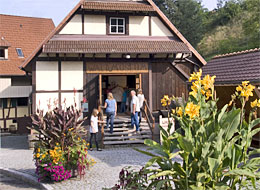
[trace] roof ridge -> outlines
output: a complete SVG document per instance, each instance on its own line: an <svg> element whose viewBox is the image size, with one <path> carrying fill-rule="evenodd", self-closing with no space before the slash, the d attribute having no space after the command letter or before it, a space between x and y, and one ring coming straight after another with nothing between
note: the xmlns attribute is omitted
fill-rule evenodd
<svg viewBox="0 0 260 190"><path fill-rule="evenodd" d="M212 58L213 59L215 59L225 57L237 55L246 54L244 53L249 53L253 52L260 51L260 48L253 48L255 49L251 49L240 51L234 52L223 54L217 55Z"/></svg>

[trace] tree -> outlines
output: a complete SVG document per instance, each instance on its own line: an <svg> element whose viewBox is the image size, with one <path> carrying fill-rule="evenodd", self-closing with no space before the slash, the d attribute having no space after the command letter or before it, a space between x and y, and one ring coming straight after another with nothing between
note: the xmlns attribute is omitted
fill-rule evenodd
<svg viewBox="0 0 260 190"><path fill-rule="evenodd" d="M154 0L157 5L182 34L193 46L196 46L201 39L202 39L204 31L204 24L203 26L204 14L205 10L203 8L200 1L194 0Z"/></svg>

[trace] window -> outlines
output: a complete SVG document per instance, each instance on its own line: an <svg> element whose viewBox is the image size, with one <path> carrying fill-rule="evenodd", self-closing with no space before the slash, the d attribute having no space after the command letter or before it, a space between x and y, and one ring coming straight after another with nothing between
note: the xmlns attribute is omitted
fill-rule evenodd
<svg viewBox="0 0 260 190"><path fill-rule="evenodd" d="M17 98L17 106L28 106L28 98Z"/></svg>
<svg viewBox="0 0 260 190"><path fill-rule="evenodd" d="M5 59L5 49L0 49L0 59Z"/></svg>
<svg viewBox="0 0 260 190"><path fill-rule="evenodd" d="M110 20L110 34L125 34L125 18L119 18L111 17Z"/></svg>
<svg viewBox="0 0 260 190"><path fill-rule="evenodd" d="M23 58L24 56L23 52L21 48L16 48L16 53L17 51L18 57L19 57Z"/></svg>

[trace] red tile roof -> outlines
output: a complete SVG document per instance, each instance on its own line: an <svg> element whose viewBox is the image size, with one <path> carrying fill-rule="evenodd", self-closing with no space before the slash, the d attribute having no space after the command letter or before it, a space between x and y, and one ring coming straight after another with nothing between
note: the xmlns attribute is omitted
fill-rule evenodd
<svg viewBox="0 0 260 190"><path fill-rule="evenodd" d="M149 4L142 2L124 1L103 2L99 1L93 2L94 1L85 1L82 6L83 9L92 10L104 10L123 11L142 11L146 12L155 11L153 7Z"/></svg>
<svg viewBox="0 0 260 190"><path fill-rule="evenodd" d="M191 53L187 45L180 41L173 38L165 37L143 37L121 36L101 36L63 35L55 35L48 43L43 46L43 52L46 53L176 53L180 52L185 53Z"/></svg>
<svg viewBox="0 0 260 190"><path fill-rule="evenodd" d="M221 55L216 56L211 60L202 68L205 75L207 74L212 75L216 75L216 83L219 84L237 84L241 82L246 80L251 82L252 83L260 83L260 49L250 49L252 50L240 51L242 52L237 52Z"/></svg>
<svg viewBox="0 0 260 190"><path fill-rule="evenodd" d="M8 51L8 60L0 60L0 75L25 75L24 71L20 70L19 67L24 61L33 51L48 35L55 27L52 19L17 16L6 15L0 14L0 39L5 39L0 41L0 46L5 44L9 46ZM21 48L24 54L24 58L19 58L16 51L16 48Z"/></svg>

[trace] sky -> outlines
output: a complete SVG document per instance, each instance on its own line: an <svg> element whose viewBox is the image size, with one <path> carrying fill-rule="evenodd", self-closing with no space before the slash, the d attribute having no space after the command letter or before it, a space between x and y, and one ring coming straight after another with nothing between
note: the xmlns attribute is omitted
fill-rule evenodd
<svg viewBox="0 0 260 190"><path fill-rule="evenodd" d="M39 17L48 18L52 18L56 26L60 23L63 18L68 14L79 1L80 0L0 0L0 14L5 14L23 16ZM212 10L216 8L217 0L202 0L202 3L206 9Z"/></svg>

